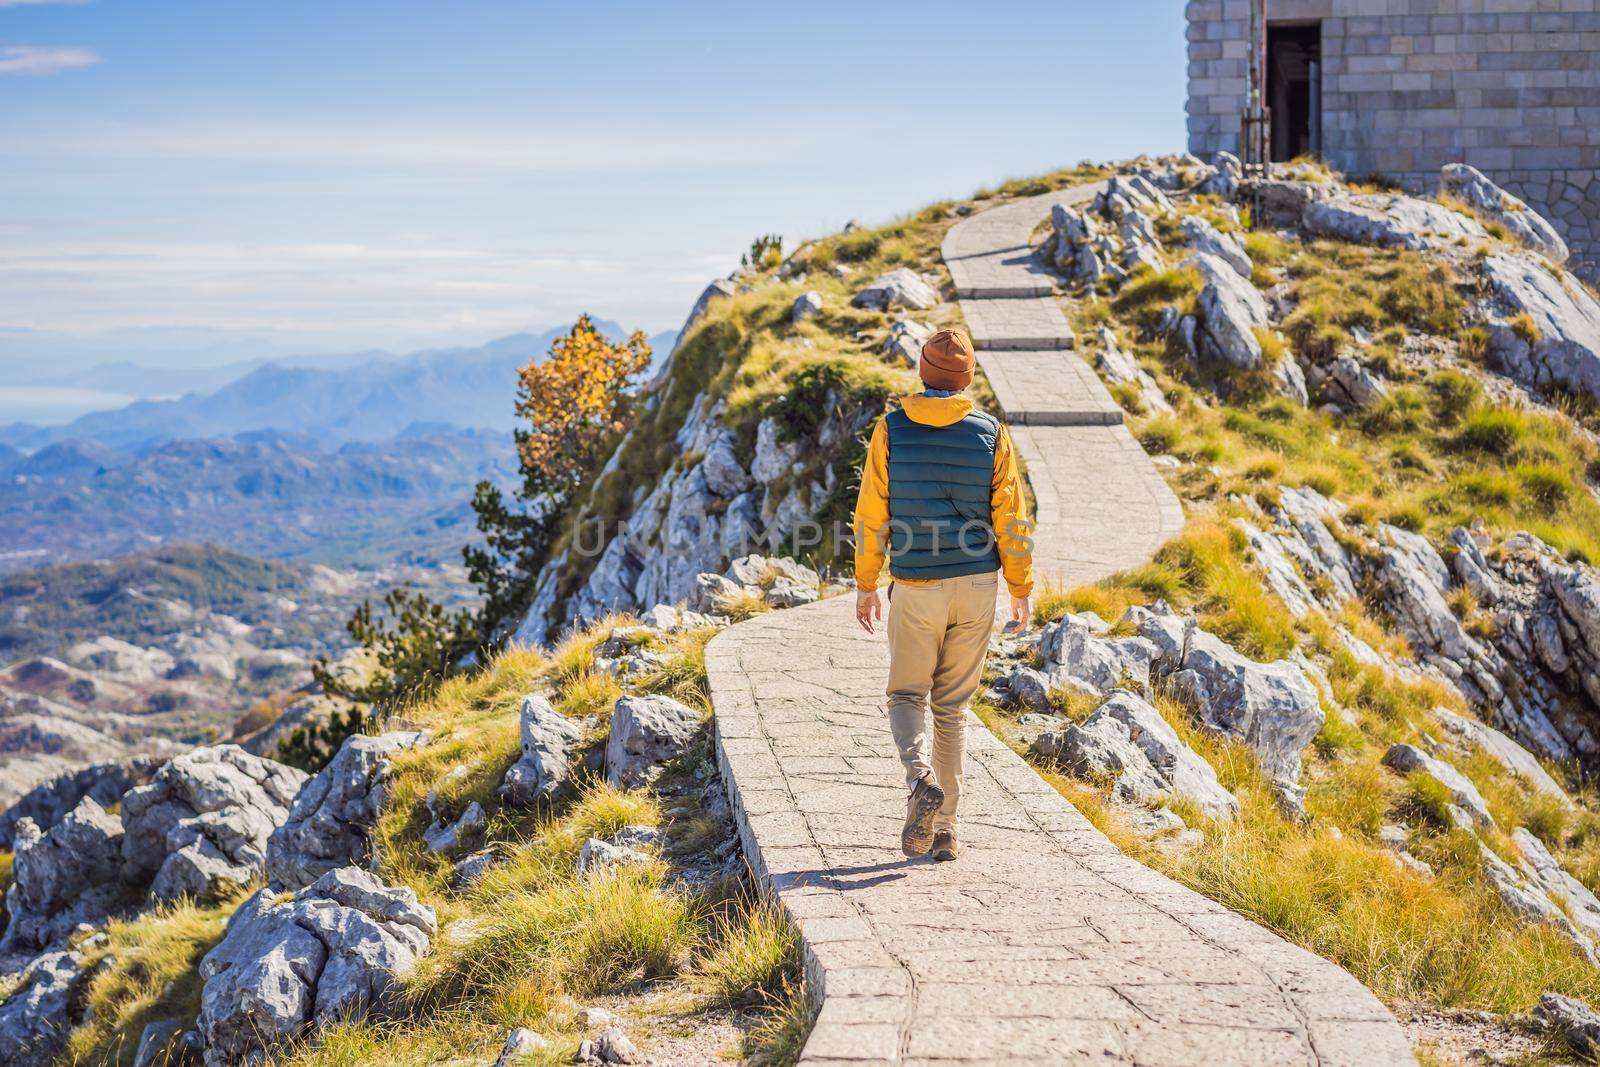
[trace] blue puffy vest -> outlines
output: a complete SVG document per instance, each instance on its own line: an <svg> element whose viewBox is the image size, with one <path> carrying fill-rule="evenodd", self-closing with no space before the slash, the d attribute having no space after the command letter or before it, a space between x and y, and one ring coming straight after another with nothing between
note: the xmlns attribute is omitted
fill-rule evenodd
<svg viewBox="0 0 1600 1067"><path fill-rule="evenodd" d="M888 495L890 520L886 548L891 576L904 579L930 580L997 571L1001 563L992 520L991 493L999 425L993 417L976 411L950 426L933 426L915 422L901 409L884 416L888 442Z"/></svg>

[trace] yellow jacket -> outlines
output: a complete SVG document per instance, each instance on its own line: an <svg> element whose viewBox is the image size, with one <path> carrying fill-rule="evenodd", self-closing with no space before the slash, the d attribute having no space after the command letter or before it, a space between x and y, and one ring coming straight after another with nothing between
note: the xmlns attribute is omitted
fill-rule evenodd
<svg viewBox="0 0 1600 1067"><path fill-rule="evenodd" d="M1005 580L1013 597L1031 596L1033 584L1030 524L1013 445L1007 429L1002 423L997 439L991 494L991 521L997 537ZM883 532L889 521L888 478L888 434L882 418L874 428L862 474L854 522L856 585L863 592L876 590L886 557ZM947 426L962 420L974 409L971 400L963 396L933 397L918 394L903 398L902 407L911 420L930 426ZM930 581L893 579L908 586L936 584Z"/></svg>

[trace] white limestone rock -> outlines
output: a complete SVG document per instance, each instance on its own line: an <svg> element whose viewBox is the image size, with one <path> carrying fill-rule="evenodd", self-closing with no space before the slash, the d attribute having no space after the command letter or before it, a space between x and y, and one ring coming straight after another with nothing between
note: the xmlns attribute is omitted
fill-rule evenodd
<svg viewBox="0 0 1600 1067"><path fill-rule="evenodd" d="M299 1039L314 1027L386 1014L395 1006L396 984L428 950L437 931L435 914L408 888L387 886L366 871L343 867L329 872L281 903L272 889L262 889L240 906L229 921L222 941L203 958L199 971L203 984L198 1028L203 1039L206 1067L259 1062L285 1043Z"/></svg>
<svg viewBox="0 0 1600 1067"><path fill-rule="evenodd" d="M896 357L909 367L915 367L920 359L922 347L935 331L933 327L908 318L900 318L892 324L889 335L880 351L887 355Z"/></svg>
<svg viewBox="0 0 1600 1067"><path fill-rule="evenodd" d="M1183 218L1181 229L1190 246L1197 252L1213 255L1221 259L1245 280L1249 280L1253 273L1253 262L1237 234L1223 234L1204 218L1196 215L1190 215Z"/></svg>
<svg viewBox="0 0 1600 1067"><path fill-rule="evenodd" d="M1276 782L1290 784L1298 782L1301 752L1322 727L1325 717L1316 688L1297 665L1287 659L1263 664L1240 654L1227 643L1182 618L1135 607L1125 616L1158 650L1151 675L1168 679L1173 691L1191 707L1207 727L1246 743L1256 754L1266 774Z"/></svg>
<svg viewBox="0 0 1600 1067"><path fill-rule="evenodd" d="M1525 875L1544 890L1547 895L1558 902L1576 926L1591 939L1600 939L1600 900L1581 882L1566 871L1539 838L1522 826L1512 832L1512 839L1523 859L1521 866Z"/></svg>
<svg viewBox="0 0 1600 1067"><path fill-rule="evenodd" d="M1346 353L1338 356L1323 372L1319 382L1319 394L1323 401L1337 404L1347 409L1360 409L1368 407L1386 398L1390 392L1383 379L1363 365L1351 354Z"/></svg>
<svg viewBox="0 0 1600 1067"><path fill-rule="evenodd" d="M0 1004L0 1067L37 1067L54 1062L64 1049L72 1027L81 1021L76 1010L86 975L84 955L75 950L61 950L41 954L24 966Z"/></svg>
<svg viewBox="0 0 1600 1067"><path fill-rule="evenodd" d="M1496 368L1524 384L1540 388L1554 386L1600 398L1600 300L1570 276L1557 277L1540 257L1529 252L1492 254L1483 261L1484 276L1493 291L1502 315L1489 321L1489 357ZM1512 318L1526 314L1538 335L1530 341L1511 325Z"/></svg>
<svg viewBox="0 0 1600 1067"><path fill-rule="evenodd" d="M0 850L12 850L14 827L23 818L29 818L39 830L47 832L87 796L105 808L117 803L128 789L147 783L161 761L151 757L142 756L123 761L101 762L51 778L34 787L0 814Z"/></svg>
<svg viewBox="0 0 1600 1067"><path fill-rule="evenodd" d="M528 1028L516 1028L509 1033L495 1062L494 1067L518 1067L529 1062L537 1055L543 1054L552 1048L552 1042L542 1035Z"/></svg>
<svg viewBox="0 0 1600 1067"><path fill-rule="evenodd" d="M1233 201L1237 194L1239 182L1243 172L1242 163L1235 155L1225 152L1219 152L1213 157L1212 172L1205 175L1196 187L1196 191L1201 194L1217 196L1226 201Z"/></svg>
<svg viewBox="0 0 1600 1067"><path fill-rule="evenodd" d="M744 593L743 587L718 574L702 573L696 576L694 589L688 600L688 605L691 610L710 615L723 613L726 605Z"/></svg>
<svg viewBox="0 0 1600 1067"><path fill-rule="evenodd" d="M1132 355L1122 350L1117 343L1115 333L1103 325L1098 331L1101 348L1096 360L1096 367L1105 378L1114 384L1129 384L1138 388L1140 401L1147 412L1170 414L1174 411L1153 376L1143 369Z"/></svg>
<svg viewBox="0 0 1600 1067"><path fill-rule="evenodd" d="M479 802L473 799L458 817L449 820L442 812L432 811L434 804L429 804L434 819L424 833L424 840L429 851L448 856L459 854L477 841L487 822L487 815Z"/></svg>
<svg viewBox="0 0 1600 1067"><path fill-rule="evenodd" d="M1342 193L1333 198L1312 203L1304 211L1302 226L1311 234L1364 243L1418 250L1450 244L1459 238L1482 239L1489 235L1476 221L1440 204L1403 195Z"/></svg>
<svg viewBox="0 0 1600 1067"><path fill-rule="evenodd" d="M1026 667L1017 667L997 680L996 686L1004 699L1022 704L1041 714L1048 713L1053 709L1049 697L1052 686L1050 680L1040 671Z"/></svg>
<svg viewBox="0 0 1600 1067"><path fill-rule="evenodd" d="M858 292L852 300L852 306L884 311L894 308L906 308L914 310L927 310L939 303L938 294L920 275L908 268L901 267L882 274L866 288Z"/></svg>
<svg viewBox="0 0 1600 1067"><path fill-rule="evenodd" d="M1200 271L1204 285L1198 301L1199 323L1196 340L1200 357L1242 370L1251 370L1261 365L1264 354L1255 330L1271 328L1269 308L1260 292L1249 282L1241 277L1225 260L1207 253L1199 253L1184 262Z"/></svg>
<svg viewBox="0 0 1600 1067"><path fill-rule="evenodd" d="M31 953L64 942L79 924L102 925L122 890L123 826L91 797L84 797L75 808L43 834L26 817L16 825L11 886L6 894L8 924L0 944L0 953Z"/></svg>
<svg viewBox="0 0 1600 1067"><path fill-rule="evenodd" d="M330 762L299 789L283 822L268 838L266 849L266 872L271 883L294 891L310 884L329 871L340 867L367 866L373 860L371 835L380 813L390 773L390 759L395 753L424 742L426 733L399 729L375 736L356 734L346 739Z"/></svg>
<svg viewBox="0 0 1600 1067"><path fill-rule="evenodd" d="M1553 225L1521 200L1502 189L1475 168L1463 163L1451 163L1441 169L1441 183L1445 192L1462 200L1479 212L1502 224L1514 239L1529 248L1542 254L1558 265L1566 262L1570 254L1569 248Z"/></svg>
<svg viewBox="0 0 1600 1067"><path fill-rule="evenodd" d="M1528 922L1551 926L1568 938L1592 964L1600 963L1600 957L1591 938L1578 928L1540 886L1528 879L1479 840L1478 844L1483 874L1505 905Z"/></svg>
<svg viewBox="0 0 1600 1067"><path fill-rule="evenodd" d="M521 755L505 775L499 792L508 804L525 807L549 800L571 779L571 760L582 738L582 727L558 713L543 695L531 692L523 697L519 710Z"/></svg>
<svg viewBox="0 0 1600 1067"><path fill-rule="evenodd" d="M1114 777L1113 795L1127 802L1155 803L1177 795L1191 800L1212 818L1231 819L1239 812L1238 801L1220 785L1211 766L1184 743L1154 707L1129 690L1118 690L1080 726L1068 725L1060 736L1058 760L1075 774L1092 777Z"/></svg>
<svg viewBox="0 0 1600 1067"><path fill-rule="evenodd" d="M750 474L757 484L766 485L773 483L788 474L799 457L800 443L792 440L785 442L780 441L780 427L775 419L770 417L762 420L757 427L755 456L750 466Z"/></svg>
<svg viewBox="0 0 1600 1067"><path fill-rule="evenodd" d="M214 745L195 749L162 765L147 785L129 791L122 800L123 856L130 879L151 878L151 894L160 901L186 896L204 900L235 887L244 886L265 873L266 846L273 831L286 820L289 806L309 776L296 768L252 755L235 745Z"/></svg>
<svg viewBox="0 0 1600 1067"><path fill-rule="evenodd" d="M1433 714L1443 728L1460 742L1479 748L1494 758L1504 767L1539 792L1570 807L1574 804L1566 790L1551 776L1531 753L1507 735L1485 724L1458 714L1446 707L1434 707Z"/></svg>
<svg viewBox="0 0 1600 1067"><path fill-rule="evenodd" d="M636 849L590 837L583 843L578 856L576 870L579 877L583 878L606 872L624 863L649 862L653 857Z"/></svg>
<svg viewBox="0 0 1600 1067"><path fill-rule="evenodd" d="M701 715L696 710L669 697L658 695L621 697L614 705L605 757L606 775L609 784L623 788L636 788L647 784L657 776L665 764L683 753L701 728Z"/></svg>
<svg viewBox="0 0 1600 1067"><path fill-rule="evenodd" d="M1453 802L1468 812L1476 823L1485 827L1491 827L1495 824L1486 801L1471 780L1450 764L1429 754L1410 744L1395 744L1388 749L1383 758L1382 763L1402 774L1419 773L1432 779L1447 790Z"/></svg>
<svg viewBox="0 0 1600 1067"><path fill-rule="evenodd" d="M1581 1001L1554 992L1545 992L1540 997L1536 1010L1536 1015L1561 1034L1573 1051L1590 1060L1600 1058L1600 1015Z"/></svg>
<svg viewBox="0 0 1600 1067"><path fill-rule="evenodd" d="M791 322L799 323L814 317L820 313L824 305L823 298L820 293L813 291L807 291L796 298L791 307Z"/></svg>
<svg viewBox="0 0 1600 1067"><path fill-rule="evenodd" d="M705 484L708 491L718 497L733 498L752 486L753 481L737 459L733 434L725 430L714 434L701 462Z"/></svg>
<svg viewBox="0 0 1600 1067"><path fill-rule="evenodd" d="M1052 685L1069 678L1101 694L1119 686L1132 685L1147 691L1150 685L1151 669L1158 654L1157 646L1142 637L1108 638L1097 636L1086 620L1071 615L1045 626L1038 646Z"/></svg>
<svg viewBox="0 0 1600 1067"><path fill-rule="evenodd" d="M777 609L791 608L815 602L821 598L816 583L802 583L785 576L779 576L763 591L763 600L770 606Z"/></svg>

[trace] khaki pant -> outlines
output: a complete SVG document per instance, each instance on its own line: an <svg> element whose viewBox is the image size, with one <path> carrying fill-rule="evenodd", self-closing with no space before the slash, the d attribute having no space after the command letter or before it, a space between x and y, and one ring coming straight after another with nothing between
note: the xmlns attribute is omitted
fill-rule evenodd
<svg viewBox="0 0 1600 1067"><path fill-rule="evenodd" d="M996 572L940 580L929 586L894 585L890 592L887 631L891 661L887 689L889 722L905 770L908 788L927 775L944 791L945 799L935 822L935 829L955 828L963 769L966 706L978 687L994 621L998 582ZM930 763L926 721L931 704L933 731Z"/></svg>

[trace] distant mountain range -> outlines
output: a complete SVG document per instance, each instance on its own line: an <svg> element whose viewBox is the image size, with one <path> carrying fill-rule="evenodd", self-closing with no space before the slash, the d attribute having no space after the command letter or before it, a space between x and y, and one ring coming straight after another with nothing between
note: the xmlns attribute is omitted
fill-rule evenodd
<svg viewBox="0 0 1600 1067"><path fill-rule="evenodd" d="M65 441L93 441L116 449L143 448L178 439L228 437L250 431L270 429L302 435L327 445L391 439L399 429L417 421L507 432L515 423L513 404L517 368L546 354L550 344L566 327L535 334L515 334L478 347L429 350L398 359L371 352L353 366L341 358L260 364L218 388L167 400L141 400L113 410L92 412L60 426L38 426L20 422L0 428L0 445L31 452ZM128 390L145 368L111 363L94 372L70 378L73 385L109 391ZM651 338L659 359L669 350L676 334L668 333ZM618 324L601 320L596 325L617 338L626 333ZM167 372L175 380L193 371Z"/></svg>
<svg viewBox="0 0 1600 1067"><path fill-rule="evenodd" d="M384 442L352 442L332 448L308 436L265 431L224 438L184 439L139 449L119 449L85 438L60 441L0 465L0 573L72 560L103 559L174 542L210 542L261 557L376 564L398 559L459 561L459 549L474 533L469 500L480 478L509 485L517 470L510 434L418 424Z"/></svg>

